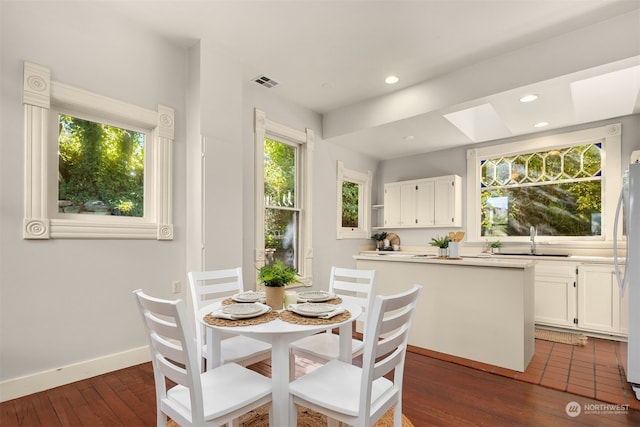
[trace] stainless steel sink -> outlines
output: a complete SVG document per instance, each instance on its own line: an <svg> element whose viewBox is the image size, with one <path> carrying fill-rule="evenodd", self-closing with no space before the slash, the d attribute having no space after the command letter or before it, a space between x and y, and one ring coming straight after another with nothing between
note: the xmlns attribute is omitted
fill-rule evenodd
<svg viewBox="0 0 640 427"><path fill-rule="evenodd" d="M493 255L504 256L524 256L545 257L569 257L572 255L568 254L560 254L538 253L533 254L529 253L507 253L501 252Z"/></svg>

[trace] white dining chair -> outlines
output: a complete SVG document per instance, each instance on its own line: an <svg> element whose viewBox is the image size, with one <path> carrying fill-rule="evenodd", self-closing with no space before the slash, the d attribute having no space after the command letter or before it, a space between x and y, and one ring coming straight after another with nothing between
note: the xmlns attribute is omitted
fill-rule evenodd
<svg viewBox="0 0 640 427"><path fill-rule="evenodd" d="M394 426L402 427L402 386L405 357L410 327L422 286L416 284L411 290L391 296L376 296L366 327L365 344L362 367L338 360L333 360L304 376L291 382L289 388L290 397L289 408L292 425L296 425L296 404L320 412L332 420L336 420L352 426L363 427L370 427L392 407L394 407ZM383 376L393 371L392 380Z"/></svg>
<svg viewBox="0 0 640 427"><path fill-rule="evenodd" d="M359 316L358 321L362 329L366 334L366 320L375 292L375 270L369 270L340 268L334 266L331 270L329 288L329 293L334 293L344 301L355 303L362 307L363 313ZM324 363L339 357L339 335L334 334L332 328L327 331L298 340L290 345L290 377L295 378L295 357L301 357L319 363ZM352 337L351 344L352 358L358 357L363 351L364 345L363 341L366 337L362 340Z"/></svg>
<svg viewBox="0 0 640 427"><path fill-rule="evenodd" d="M242 272L241 268L236 268L188 273L190 288L194 310L197 314L199 309L214 302L244 291ZM271 358L271 345L255 339L238 335L227 335L221 341L221 363L231 362L246 366ZM195 319L195 327L199 360L206 360L207 350L204 334L203 326L198 319Z"/></svg>
<svg viewBox="0 0 640 427"><path fill-rule="evenodd" d="M265 404L270 404L272 397L272 383L270 379L235 363L229 363L203 373L200 372L200 361L197 357L195 338L182 300L170 301L147 296L141 289L134 292L146 329L151 352L156 394L157 416L157 426L167 426L167 416L181 426L201 426L208 425L217 426L234 422L240 416ZM168 388L167 380L177 384Z"/></svg>

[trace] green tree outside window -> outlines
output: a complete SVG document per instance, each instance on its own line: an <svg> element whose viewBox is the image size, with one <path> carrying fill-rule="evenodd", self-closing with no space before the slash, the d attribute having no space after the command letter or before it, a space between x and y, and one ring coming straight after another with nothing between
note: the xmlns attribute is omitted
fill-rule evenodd
<svg viewBox="0 0 640 427"><path fill-rule="evenodd" d="M58 199L65 212L92 213L100 212L106 214L142 217L144 213L144 154L145 134L66 115L59 115L58 149L59 153L59 172Z"/></svg>

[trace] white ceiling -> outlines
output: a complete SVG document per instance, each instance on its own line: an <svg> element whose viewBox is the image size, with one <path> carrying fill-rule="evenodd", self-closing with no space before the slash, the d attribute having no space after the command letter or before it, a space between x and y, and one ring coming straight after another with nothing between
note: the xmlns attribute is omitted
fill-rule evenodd
<svg viewBox="0 0 640 427"><path fill-rule="evenodd" d="M611 64L606 60L584 70L558 75L544 70L557 64L541 63L537 72L540 79L521 86L513 86L519 80L504 69L498 77L504 89L479 97L468 96L418 113L393 115L377 121L374 126L365 125L346 130L320 132L325 138L376 158L392 158L538 131L531 125L541 120L550 121L549 129L640 112L639 92L640 76L640 0L473 0L375 1L371 0L223 1L98 1L92 7L105 8L145 27L162 33L186 48L200 39L209 48L214 48L243 66L246 81L264 74L280 83L267 91L324 115L326 124L343 111L364 115L387 97L454 74L461 70L501 58L528 47L539 45L630 12L637 14L638 32L628 40L636 50L635 57ZM445 114L481 106L481 115L474 111L467 112L466 117L477 121L468 136L445 118ZM523 104L517 100L528 90L541 96L535 103ZM591 54L588 50L557 56L558 63L564 60ZM628 70L595 81L574 82L622 69ZM396 85L385 85L384 78L390 74L401 79ZM477 126L487 124L489 115L496 119L496 126ZM478 85L488 77L479 75ZM590 40L595 48L599 40Z"/></svg>

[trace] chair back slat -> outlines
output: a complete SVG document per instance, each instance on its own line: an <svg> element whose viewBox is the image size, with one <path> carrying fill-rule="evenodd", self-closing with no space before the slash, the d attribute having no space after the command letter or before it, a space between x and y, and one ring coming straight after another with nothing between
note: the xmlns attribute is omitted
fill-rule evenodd
<svg viewBox="0 0 640 427"><path fill-rule="evenodd" d="M404 328L404 330L399 333L393 334L386 337L378 340L377 344L375 347L375 354L377 359L393 351L397 348L402 346L405 340L408 333L408 329Z"/></svg>
<svg viewBox="0 0 640 427"><path fill-rule="evenodd" d="M375 380L385 375L391 371L395 369L402 363L403 353L403 348L396 348L395 350L384 358L377 361L374 366L374 370L372 374L372 379Z"/></svg>
<svg viewBox="0 0 640 427"><path fill-rule="evenodd" d="M187 364L187 358L184 349L181 344L179 345L174 342L164 339L160 337L156 334L152 334L151 338L153 347L161 354L168 359L176 362L182 364Z"/></svg>
<svg viewBox="0 0 640 427"><path fill-rule="evenodd" d="M397 310L389 314L383 321L380 326L380 335L386 335L400 328L405 327L408 320L410 320L413 314L411 310L408 310Z"/></svg>
<svg viewBox="0 0 640 427"><path fill-rule="evenodd" d="M364 294L368 295L371 291L371 286L370 282L364 283L344 281L345 280L335 280L333 283L333 292L341 291L346 292L350 292L356 294Z"/></svg>
<svg viewBox="0 0 640 427"><path fill-rule="evenodd" d="M189 375L186 369L176 364L171 362L171 360L164 357L156 356L156 360L157 366L160 372L168 379L178 384L191 388L192 386L191 380Z"/></svg>

